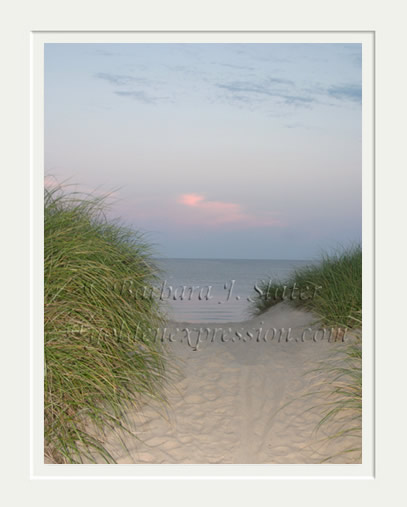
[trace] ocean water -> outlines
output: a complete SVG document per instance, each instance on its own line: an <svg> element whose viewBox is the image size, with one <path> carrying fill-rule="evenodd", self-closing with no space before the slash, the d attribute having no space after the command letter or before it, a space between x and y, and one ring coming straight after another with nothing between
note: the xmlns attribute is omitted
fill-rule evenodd
<svg viewBox="0 0 407 507"><path fill-rule="evenodd" d="M195 259L158 259L157 263L163 272L162 276L163 282L159 288L160 296L169 318L178 321L195 323L222 322L241 322L251 317L251 304L248 299L256 294L254 288L261 280L285 282L293 271L306 265L312 264L312 261L296 260L277 260Z"/></svg>

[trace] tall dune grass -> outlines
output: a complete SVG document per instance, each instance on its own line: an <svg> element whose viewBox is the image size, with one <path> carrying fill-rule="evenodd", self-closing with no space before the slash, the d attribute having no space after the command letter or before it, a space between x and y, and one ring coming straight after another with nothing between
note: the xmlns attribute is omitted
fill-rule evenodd
<svg viewBox="0 0 407 507"><path fill-rule="evenodd" d="M291 294L289 288L298 287L293 293L294 297L293 302L313 312L319 316L324 324L329 325L342 326L351 328L360 327L361 322L362 294L362 247L358 245L349 249L341 251L333 255L323 255L321 260L318 264L310 265L295 271L285 284L288 288L287 294ZM281 300L282 288L280 283L270 283L265 281L260 286L262 294L257 294L254 298L254 312L258 314L263 312ZM299 299L299 290L304 294L304 300ZM289 296L288 301L292 301Z"/></svg>
<svg viewBox="0 0 407 507"><path fill-rule="evenodd" d="M317 433L319 429L324 428L327 435L322 441L326 443L339 440L343 442L335 456L329 455L322 459L322 463L330 461L334 458L345 457L347 462L360 463L362 458L362 448L361 444L362 434L362 345L359 339L353 343L349 343L343 349L335 350L331 357L321 363L320 367L308 373L319 371L323 376L323 381L318 385L314 386L315 391L308 394L323 395L324 401L311 409L318 411L321 418L315 429Z"/></svg>
<svg viewBox="0 0 407 507"><path fill-rule="evenodd" d="M103 211L105 204L103 200L76 194L67 194L58 189L45 191L44 281L45 411L44 415L45 435L45 455L48 461L56 463L77 463L94 461L97 454L107 462L115 461L106 449L100 436L106 429L128 429L125 418L125 409L139 405L147 398L158 398L164 400L163 390L165 382L166 364L162 345L153 338L151 330L161 325L161 315L156 301L151 298L137 298L133 295L156 280L157 271L152 261L150 248L142 236L106 219ZM122 289L130 283L132 290Z"/></svg>

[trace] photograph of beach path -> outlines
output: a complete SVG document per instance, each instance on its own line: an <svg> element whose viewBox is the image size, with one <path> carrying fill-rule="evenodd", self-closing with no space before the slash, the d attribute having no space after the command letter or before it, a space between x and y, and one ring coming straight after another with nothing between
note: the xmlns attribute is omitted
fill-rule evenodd
<svg viewBox="0 0 407 507"><path fill-rule="evenodd" d="M362 105L361 44L339 43L49 43L45 45L44 313L44 463L155 464L354 464L362 461L362 233L361 192Z"/></svg>

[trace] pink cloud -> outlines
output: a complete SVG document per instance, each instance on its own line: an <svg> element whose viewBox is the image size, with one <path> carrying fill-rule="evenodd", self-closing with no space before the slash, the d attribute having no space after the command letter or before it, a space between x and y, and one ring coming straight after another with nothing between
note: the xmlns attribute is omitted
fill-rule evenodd
<svg viewBox="0 0 407 507"><path fill-rule="evenodd" d="M204 197L196 194L185 194L181 195L178 201L179 203L184 204L188 206L195 206L199 204L200 202L204 200Z"/></svg>
<svg viewBox="0 0 407 507"><path fill-rule="evenodd" d="M281 224L277 219L269 214L265 216L256 216L246 212L242 208L239 204L235 203L219 201L212 201L206 200L204 196L194 193L189 194L183 194L178 198L177 202L189 208L188 214L183 213L184 222L191 224L211 226L217 226L225 224L234 224L249 227L255 227L276 226Z"/></svg>

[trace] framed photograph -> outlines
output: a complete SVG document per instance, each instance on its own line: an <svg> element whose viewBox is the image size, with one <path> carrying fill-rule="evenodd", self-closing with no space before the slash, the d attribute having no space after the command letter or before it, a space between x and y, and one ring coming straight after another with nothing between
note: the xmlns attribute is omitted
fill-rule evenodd
<svg viewBox="0 0 407 507"><path fill-rule="evenodd" d="M227 495L236 502L248 501L254 491L269 499L271 484L280 502L342 505L346 500L380 502L397 486L404 410L390 401L391 375L402 357L383 345L384 320L377 319L377 304L394 291L388 280L396 276L400 248L380 278L375 259L389 251L390 237L376 195L380 181L383 195L393 189L377 169L385 150L378 150L377 132L381 132L384 147L392 139L376 121L380 107L375 91L385 89L395 57L385 36L399 49L391 23L374 12L371 24L363 21L363 7L355 7L352 27L341 12L329 30L323 17L316 23L300 9L290 30L277 23L267 29L257 23L198 26L172 12L166 25L145 20L130 30L123 17L100 14L105 23L92 21L90 5L85 7L81 21L70 13L61 25L50 12L29 22L27 13L5 31L16 44L8 68L17 70L21 87L10 91L26 129L19 158L29 169L20 193L29 197L14 216L25 224L19 250L30 256L29 269L14 270L30 297L25 319L14 318L14 330L29 331L23 402L17 412L27 431L19 444L27 478L18 473L10 484L26 485L35 504L51 502L61 484L67 503L80 491L87 504L98 480L102 487L96 494L101 504L128 498L136 479L141 500L165 498L177 486L207 505L211 494ZM381 118L391 123L395 109L381 108ZM381 247L376 243L379 225L383 229ZM50 500L37 494L49 486ZM22 132L11 115L10 128ZM16 145L6 147L6 162ZM153 487L152 481L162 481L163 489ZM386 334L396 332L386 321Z"/></svg>
<svg viewBox="0 0 407 507"><path fill-rule="evenodd" d="M168 465L188 465L195 475L280 475L363 476L373 473L373 367L374 355L372 271L373 261L373 140L374 38L372 33L145 33L41 33L33 34L33 94L39 116L34 113L33 174L34 197L44 188L43 234L44 270L43 342L34 340L33 349L45 350L38 367L46 373L32 378L38 398L34 404L35 464L50 475L73 474L141 474L147 467L150 475L179 474ZM362 194L366 199L362 225Z"/></svg>

